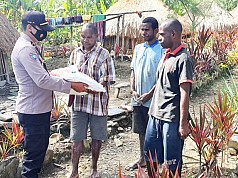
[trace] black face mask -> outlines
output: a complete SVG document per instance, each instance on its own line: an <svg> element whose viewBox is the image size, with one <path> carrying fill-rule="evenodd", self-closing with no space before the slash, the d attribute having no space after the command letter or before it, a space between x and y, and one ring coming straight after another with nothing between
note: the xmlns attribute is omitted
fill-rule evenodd
<svg viewBox="0 0 238 178"><path fill-rule="evenodd" d="M35 28L37 27L31 26L37 30L36 34L34 34L31 32L32 35L39 41L40 41L44 40L47 36L47 31L46 31L39 29Z"/></svg>

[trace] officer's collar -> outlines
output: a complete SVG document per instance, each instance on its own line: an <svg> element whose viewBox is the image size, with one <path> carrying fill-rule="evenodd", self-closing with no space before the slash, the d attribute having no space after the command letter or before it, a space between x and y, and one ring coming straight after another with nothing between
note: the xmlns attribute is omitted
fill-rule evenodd
<svg viewBox="0 0 238 178"><path fill-rule="evenodd" d="M33 43L32 39L27 35L25 33L21 33L20 36L26 40L32 43Z"/></svg>

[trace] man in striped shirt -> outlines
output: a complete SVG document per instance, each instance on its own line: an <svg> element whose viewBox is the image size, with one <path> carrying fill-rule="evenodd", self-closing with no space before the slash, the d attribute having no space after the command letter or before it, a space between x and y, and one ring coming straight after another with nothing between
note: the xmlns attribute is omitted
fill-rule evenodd
<svg viewBox="0 0 238 178"><path fill-rule="evenodd" d="M91 94L80 96L76 96L72 108L71 134L71 138L73 142L72 159L72 170L70 178L78 177L78 169L79 159L81 154L83 150L83 142L87 137L87 131L89 125L92 141L91 145L92 155L92 166L91 177L94 178L99 177L97 169L97 163L99 156L102 140L107 140L107 114L108 110L109 88L110 84L115 83L115 70L113 62L107 49L105 49L97 45L97 28L91 23L87 23L82 27L81 40L82 46L75 49L72 53L70 57L70 64L77 64L79 71L80 71L86 74L104 86L107 91L103 93Z"/></svg>

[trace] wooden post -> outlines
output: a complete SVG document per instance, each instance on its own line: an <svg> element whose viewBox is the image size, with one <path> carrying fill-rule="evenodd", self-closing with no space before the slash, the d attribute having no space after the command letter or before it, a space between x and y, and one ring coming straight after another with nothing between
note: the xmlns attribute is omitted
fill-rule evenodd
<svg viewBox="0 0 238 178"><path fill-rule="evenodd" d="M133 54L135 46L135 40L134 36L131 40L132 45L131 43L132 49L132 54Z"/></svg>
<svg viewBox="0 0 238 178"><path fill-rule="evenodd" d="M72 52L72 40L73 32L73 28L71 24L70 29L70 55Z"/></svg>
<svg viewBox="0 0 238 178"><path fill-rule="evenodd" d="M116 40L114 48L115 53L116 51L116 45L119 45L119 29L120 19L121 15L120 17L119 15L117 23L117 27Z"/></svg>
<svg viewBox="0 0 238 178"><path fill-rule="evenodd" d="M9 59L7 58L7 54L5 54L5 58L4 56L5 62L6 75L6 79L9 84L10 82L10 76L9 75L10 73L8 64L10 64L5 60Z"/></svg>
<svg viewBox="0 0 238 178"><path fill-rule="evenodd" d="M121 37L122 41L121 52L122 50L121 59L123 62L123 57L125 44L125 40L124 42L125 38L124 40L125 34L125 27L124 26L125 14L123 14L122 19L122 36Z"/></svg>

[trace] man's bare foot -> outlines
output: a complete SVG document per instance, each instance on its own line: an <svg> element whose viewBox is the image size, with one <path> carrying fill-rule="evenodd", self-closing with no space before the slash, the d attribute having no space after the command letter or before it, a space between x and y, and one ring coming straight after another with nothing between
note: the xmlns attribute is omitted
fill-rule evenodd
<svg viewBox="0 0 238 178"><path fill-rule="evenodd" d="M101 178L101 177L97 171L98 170L93 170L92 169L90 178Z"/></svg>
<svg viewBox="0 0 238 178"><path fill-rule="evenodd" d="M129 164L130 165L127 165L125 169L128 171L133 170L138 168L138 164L140 167L145 167L146 166L146 162L145 161L140 159L140 160L137 161Z"/></svg>

